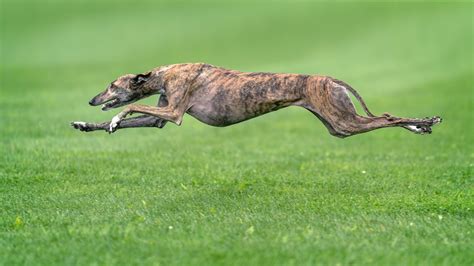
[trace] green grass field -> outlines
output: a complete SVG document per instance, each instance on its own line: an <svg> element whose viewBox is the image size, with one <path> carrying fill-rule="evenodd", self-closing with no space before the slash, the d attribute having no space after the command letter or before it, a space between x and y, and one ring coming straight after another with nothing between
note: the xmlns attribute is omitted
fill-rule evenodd
<svg viewBox="0 0 474 266"><path fill-rule="evenodd" d="M232 2L181 3L70 1L25 1L3 0L1 4L0 171L0 265L369 265L474 265L474 256L473 3L424 3L412 4L338 3ZM429 136L420 136L399 128L385 129L344 139L331 137L320 121L304 109L288 108L227 128L208 127L187 115L181 127L169 124L163 129L128 129L109 135L104 132L83 133L70 128L70 121L107 121L120 110L104 112L87 105L88 100L121 74L142 72L157 66L181 62L204 62L237 70L325 74L342 79L358 90L374 113L389 112L397 116L418 117L441 115L445 121ZM155 96L142 102L152 104L158 100Z"/></svg>

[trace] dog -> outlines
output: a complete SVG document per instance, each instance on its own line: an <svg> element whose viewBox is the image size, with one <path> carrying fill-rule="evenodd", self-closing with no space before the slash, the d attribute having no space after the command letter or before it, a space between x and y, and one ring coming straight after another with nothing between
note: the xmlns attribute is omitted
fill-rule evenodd
<svg viewBox="0 0 474 266"><path fill-rule="evenodd" d="M118 129L138 127L152 127L163 128L168 121L180 126L185 113L208 125L219 127L229 126L289 106L299 106L308 110L321 120L331 135L343 138L385 127L401 127L418 134L429 134L433 125L440 123L442 119L438 116L422 118L401 118L385 113L380 116L373 115L358 92L343 81L327 76L295 74L283 74L260 72L240 72L202 63L191 63L162 66L141 74L127 74L114 81L102 92L89 101L92 106L102 105L104 111L123 106L127 106L108 122L101 123L71 122L74 128L83 131L105 130L111 134ZM131 103L156 94L160 94L157 106L138 105ZM352 93L360 103L367 116L362 116L357 113L348 93ZM125 118L135 112L143 115L131 118Z"/></svg>

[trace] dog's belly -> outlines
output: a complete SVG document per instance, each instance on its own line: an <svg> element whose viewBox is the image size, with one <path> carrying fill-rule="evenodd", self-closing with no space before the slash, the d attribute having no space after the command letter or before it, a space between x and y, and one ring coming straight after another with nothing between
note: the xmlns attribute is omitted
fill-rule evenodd
<svg viewBox="0 0 474 266"><path fill-rule="evenodd" d="M214 94L206 95L210 97L197 97L193 102L187 113L200 121L209 125L221 127L231 125L283 108L295 104L296 102L293 98L278 97L274 95L266 97L262 96L248 97L240 97L240 94L236 93L230 93L224 90Z"/></svg>
<svg viewBox="0 0 474 266"><path fill-rule="evenodd" d="M203 72L196 82L197 86L193 90L191 97L189 108L186 113L207 124L215 126L226 126L241 122L278 109L292 105L297 105L302 98L304 89L308 76L304 75L288 74L254 73L244 73L219 69L211 69L210 72Z"/></svg>
<svg viewBox="0 0 474 266"><path fill-rule="evenodd" d="M234 124L244 121L269 112L282 108L287 106L279 106L275 105L271 106L265 106L261 105L260 110L256 111L249 112L242 106L237 105L233 104L224 104L218 108L212 105L214 104L206 105L197 104L192 106L187 112L187 113L200 121L209 125L220 127L228 126Z"/></svg>
<svg viewBox="0 0 474 266"><path fill-rule="evenodd" d="M234 124L243 121L242 119L237 119L230 115L222 113L217 112L217 111L212 109L212 107L199 105L195 105L188 110L187 113L203 123L213 126L222 127Z"/></svg>

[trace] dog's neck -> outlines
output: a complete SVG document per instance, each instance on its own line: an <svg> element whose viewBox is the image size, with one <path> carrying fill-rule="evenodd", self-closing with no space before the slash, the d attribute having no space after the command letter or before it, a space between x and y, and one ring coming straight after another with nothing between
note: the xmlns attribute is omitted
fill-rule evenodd
<svg viewBox="0 0 474 266"><path fill-rule="evenodd" d="M162 94L164 93L164 83L163 76L164 72L160 71L158 71L152 73L149 79L143 87L143 94L147 95Z"/></svg>

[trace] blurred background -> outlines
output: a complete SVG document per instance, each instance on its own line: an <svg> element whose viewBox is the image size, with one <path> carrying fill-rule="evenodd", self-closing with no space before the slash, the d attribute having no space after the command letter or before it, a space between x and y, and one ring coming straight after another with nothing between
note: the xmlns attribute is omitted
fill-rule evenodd
<svg viewBox="0 0 474 266"><path fill-rule="evenodd" d="M2 0L1 5L0 112L0 225L3 231L0 243L4 263L89 263L110 264L121 262L172 262L177 255L183 263L225 262L284 263L370 263L375 261L416 264L433 257L438 263L468 264L472 241L467 232L472 229L473 101L473 3L408 3L277 1L52 1ZM418 136L400 128L383 129L341 140L329 135L322 123L306 110L290 107L228 128L213 128L186 116L181 127L169 124L163 129L128 129L109 135L104 132L82 133L68 126L71 121L107 121L121 109L102 112L87 102L117 77L127 73L140 73L158 66L186 62L203 62L236 70L330 75L346 82L358 90L373 113L411 117L442 116L445 122L433 128L433 136ZM434 225L425 217L438 217L438 212L448 224ZM141 102L155 104L157 96ZM411 224L428 226L416 229ZM168 234L173 224L175 234Z"/></svg>
<svg viewBox="0 0 474 266"><path fill-rule="evenodd" d="M21 131L30 130L39 133L35 125L25 126L32 120L45 123L56 132L66 130L63 124L70 120L93 120L110 118L117 109L106 114L86 105L88 100L118 76L128 73L139 73L161 65L188 62L203 62L238 70L300 73L329 75L343 80L359 90L375 113L388 111L397 115L422 116L451 113L446 102L466 109L472 95L471 84L457 85L452 79L468 81L472 75L472 6L468 4L422 3L308 3L233 1L229 3L181 1L177 2L77 1L3 1L2 17L2 104L8 125L15 119L15 129L22 122ZM309 119L304 122L317 124Z"/></svg>
<svg viewBox="0 0 474 266"><path fill-rule="evenodd" d="M359 90L375 113L389 111L397 115L422 116L445 114L450 114L449 106L455 105L469 113L468 106L472 99L472 83L468 83L472 76L472 6L468 4L426 3L353 3L217 2L171 2L53 1L2 1L2 106L7 132L39 133L37 124L45 123L56 134L65 130L64 125L70 120L93 120L110 118L116 110L103 114L85 103L117 77L126 73L139 73L161 65L188 62L203 62L238 70L300 73L329 75L343 80ZM317 122L306 118L305 122L313 124L318 129ZM453 77L466 83L453 83ZM452 119L453 124L462 119Z"/></svg>

